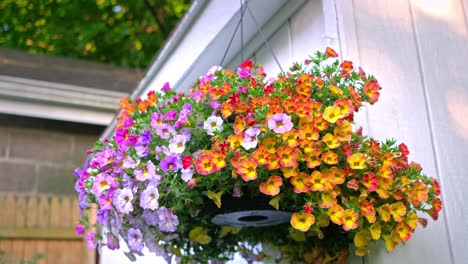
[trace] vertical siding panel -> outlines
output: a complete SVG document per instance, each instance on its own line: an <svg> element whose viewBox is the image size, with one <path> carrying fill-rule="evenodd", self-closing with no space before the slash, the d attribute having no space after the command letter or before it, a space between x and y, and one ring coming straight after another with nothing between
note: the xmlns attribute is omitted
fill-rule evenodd
<svg viewBox="0 0 468 264"><path fill-rule="evenodd" d="M306 2L304 6L300 9L298 13L291 17L291 31L292 53L292 61L297 61L301 62L317 50L321 50L326 46L324 38L325 33L324 26L324 18L321 0L311 0Z"/></svg>
<svg viewBox="0 0 468 264"><path fill-rule="evenodd" d="M380 102L368 108L368 130L370 135L379 139L392 138L406 143L412 152L409 159L418 161L425 169L426 174L436 177L435 159L432 150L432 143L428 121L420 72L418 66L418 59L411 22L409 6L407 0L393 1L360 0L354 2L354 13L356 24L356 32L360 61L363 68L377 77L383 87ZM450 257L447 234L445 226L446 223L443 218L436 222L430 221L429 225L423 232L420 227L406 246L400 245L391 253L387 253L383 243L379 243L368 257L369 263L377 263L381 264L390 263L450 263Z"/></svg>
<svg viewBox="0 0 468 264"><path fill-rule="evenodd" d="M273 50L280 64L285 72L291 65L291 59L289 55L289 27L287 23L284 23L278 30L269 40ZM268 77L276 77L279 72L280 74L280 69L277 65L274 59L270 49L267 44L264 44L256 53L257 62L263 64L266 73Z"/></svg>
<svg viewBox="0 0 468 264"><path fill-rule="evenodd" d="M466 174L468 167L466 160L468 156L468 127L466 118L468 114L468 78L466 74L466 63L468 59L468 37L462 2L457 0L447 0L438 6L424 5L419 4L419 0L413 0L412 5L412 12L414 19L414 25L420 57L420 66L423 73L427 103L437 160L437 167L442 186L444 205L445 209L443 213L446 218L452 250L452 261L459 263L465 262L468 256L466 237L468 236L468 229L464 227L468 221L468 207L459 205L464 204L466 199L465 193L468 188L468 181Z"/></svg>

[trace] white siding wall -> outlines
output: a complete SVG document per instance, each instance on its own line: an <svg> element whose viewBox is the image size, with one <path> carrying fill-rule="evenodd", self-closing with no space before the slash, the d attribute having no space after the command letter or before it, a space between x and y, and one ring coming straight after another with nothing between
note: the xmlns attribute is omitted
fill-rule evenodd
<svg viewBox="0 0 468 264"><path fill-rule="evenodd" d="M274 51L285 71L293 61L301 61L314 51L330 45L341 53L343 59L350 59L377 77L383 88L379 102L361 112L357 119L359 124L364 126L366 133L378 139L394 138L407 144L411 152L410 159L419 162L429 176L438 178L442 186L443 211L437 222L431 221L425 230L418 229L406 246L399 245L391 254L387 253L383 244L375 245L371 254L365 258L365 263L465 263L468 258L468 226L468 208L463 201L468 198L464 191L468 189L468 86L468 37L467 30L468 0L310 0L269 38ZM264 45L252 54L256 61L263 64L269 76L275 76L279 70L267 45ZM360 263L360 259L354 258L350 263ZM234 67L239 63L231 62L229 66Z"/></svg>

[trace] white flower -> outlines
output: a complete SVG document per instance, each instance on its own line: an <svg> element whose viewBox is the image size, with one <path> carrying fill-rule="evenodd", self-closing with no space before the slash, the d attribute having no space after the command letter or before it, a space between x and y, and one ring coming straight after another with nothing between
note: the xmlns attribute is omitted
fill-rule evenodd
<svg viewBox="0 0 468 264"><path fill-rule="evenodd" d="M220 133L223 129L223 125L222 127L223 119L217 116L210 116L204 123L204 128L207 132L207 134L213 136L215 131L219 131Z"/></svg>
<svg viewBox="0 0 468 264"><path fill-rule="evenodd" d="M258 128L251 127L246 130L245 135L241 144L246 150L248 150L256 147L258 142L257 137L260 133L262 131Z"/></svg>
<svg viewBox="0 0 468 264"><path fill-rule="evenodd" d="M170 140L169 149L170 152L174 154L181 154L185 149L186 137L183 135L176 135L175 137Z"/></svg>

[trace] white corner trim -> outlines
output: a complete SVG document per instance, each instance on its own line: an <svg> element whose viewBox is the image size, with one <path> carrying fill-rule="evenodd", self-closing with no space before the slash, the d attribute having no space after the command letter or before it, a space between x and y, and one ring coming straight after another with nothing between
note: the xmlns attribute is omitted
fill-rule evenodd
<svg viewBox="0 0 468 264"><path fill-rule="evenodd" d="M103 125L108 125L117 111L119 100L128 95L125 93L101 90L87 87L83 87L21 78L0 75L0 113L44 118Z"/></svg>

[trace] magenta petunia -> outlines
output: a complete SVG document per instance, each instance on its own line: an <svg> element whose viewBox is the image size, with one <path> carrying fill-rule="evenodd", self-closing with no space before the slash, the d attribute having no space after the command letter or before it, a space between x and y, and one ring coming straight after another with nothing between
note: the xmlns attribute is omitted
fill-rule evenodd
<svg viewBox="0 0 468 264"><path fill-rule="evenodd" d="M93 184L93 188L92 188L95 195L99 196L100 195L104 192L112 188L116 188L118 184L116 180L111 176L105 173L99 173L94 179Z"/></svg>

